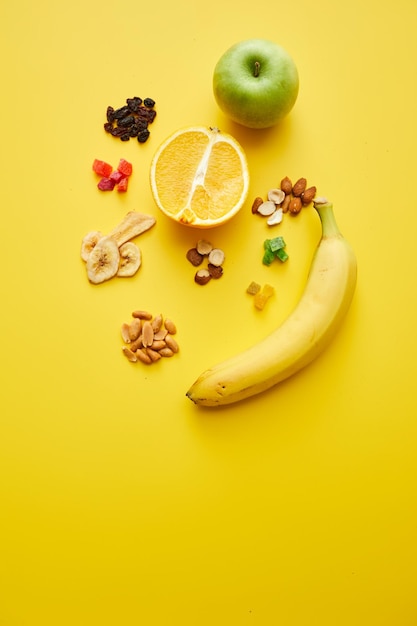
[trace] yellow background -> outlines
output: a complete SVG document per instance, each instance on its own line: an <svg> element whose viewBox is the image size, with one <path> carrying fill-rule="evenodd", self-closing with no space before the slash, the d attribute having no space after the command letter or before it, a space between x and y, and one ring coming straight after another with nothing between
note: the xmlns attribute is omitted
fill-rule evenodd
<svg viewBox="0 0 417 626"><path fill-rule="evenodd" d="M0 460L0 626L247 626L409 626L417 624L416 573L416 478L417 408L415 383L417 232L415 173L416 119L417 5L414 0L287 2L194 1L124 2L21 0L1 7L1 220L1 346L2 350ZM338 224L357 252L359 271L357 291L349 315L330 349L311 366L275 390L224 410L199 410L184 395L200 371L264 336L286 316L300 295L319 234L318 218L311 207L272 232L285 236L290 259L287 265L261 266L262 242L272 231L250 212L252 197L264 194L285 176L304 177L333 202ZM169 222L155 209L148 184L149 162L159 143L177 128L194 124L216 126L236 136L247 154L251 178L249 201L231 224L209 232L210 241L227 252L223 278L202 288L193 283L194 268L184 258L201 234ZM252 132L228 121L213 100L211 81L214 64L229 45L249 37L273 38L294 57L300 74L300 93L293 111L278 127ZM90 229L110 230L130 209L156 215L157 225L138 240L144 258L136 277L90 286L79 253L81 239ZM121 354L120 326L136 307L170 316L177 324L181 354L150 368L130 365ZM121 143L102 131L106 108L135 95L155 98L158 115L147 144ZM134 169L127 195L99 193L91 167L94 157L116 164L121 157L132 161ZM251 280L273 283L277 294L260 314L244 291Z"/></svg>

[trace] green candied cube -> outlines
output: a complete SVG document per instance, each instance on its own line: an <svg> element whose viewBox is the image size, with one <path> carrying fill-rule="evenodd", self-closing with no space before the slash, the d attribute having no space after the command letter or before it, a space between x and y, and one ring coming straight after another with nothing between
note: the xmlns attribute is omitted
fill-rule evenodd
<svg viewBox="0 0 417 626"><path fill-rule="evenodd" d="M262 260L263 264L268 265L269 265L274 261L275 257L275 253L272 251L267 247L266 247L264 251L263 259Z"/></svg>
<svg viewBox="0 0 417 626"><path fill-rule="evenodd" d="M281 249L285 248L286 245L284 240L282 236L279 236L269 240L269 247L271 251L276 252Z"/></svg>
<svg viewBox="0 0 417 626"><path fill-rule="evenodd" d="M288 260L289 256L283 248L279 249L278 249L276 253L276 257L282 262L284 262Z"/></svg>

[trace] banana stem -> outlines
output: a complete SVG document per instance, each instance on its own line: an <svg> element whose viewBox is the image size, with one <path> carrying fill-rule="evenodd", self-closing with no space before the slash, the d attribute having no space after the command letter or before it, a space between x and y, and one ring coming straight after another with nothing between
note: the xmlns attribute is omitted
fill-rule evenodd
<svg viewBox="0 0 417 626"><path fill-rule="evenodd" d="M322 233L323 237L340 237L341 233L336 222L333 210L333 206L332 203L324 199L321 201L314 202L314 206L320 218L322 225Z"/></svg>

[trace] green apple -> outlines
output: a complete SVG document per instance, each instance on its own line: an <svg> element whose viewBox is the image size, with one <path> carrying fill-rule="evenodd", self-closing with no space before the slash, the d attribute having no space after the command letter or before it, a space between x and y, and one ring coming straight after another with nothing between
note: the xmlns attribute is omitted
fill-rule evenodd
<svg viewBox="0 0 417 626"><path fill-rule="evenodd" d="M251 128L266 128L274 125L291 111L297 99L299 87L299 78L297 68L292 58L284 48L272 41L264 39L249 39L237 43L228 49L220 58L215 67L213 77L213 90L216 101L221 110L234 121Z"/></svg>

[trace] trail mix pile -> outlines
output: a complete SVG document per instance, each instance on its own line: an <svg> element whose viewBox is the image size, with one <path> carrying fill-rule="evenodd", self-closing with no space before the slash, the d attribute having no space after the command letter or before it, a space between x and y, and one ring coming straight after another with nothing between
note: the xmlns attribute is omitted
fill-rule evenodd
<svg viewBox="0 0 417 626"><path fill-rule="evenodd" d="M260 215L267 218L267 224L270 226L276 225L282 222L283 215L288 212L293 215L297 215L303 207L307 207L313 200L316 194L316 186L307 187L307 182L306 178L299 178L293 186L292 182L287 176L281 180L280 187L274 188L268 191L266 200L260 196L255 197L252 206L252 213Z"/></svg>

